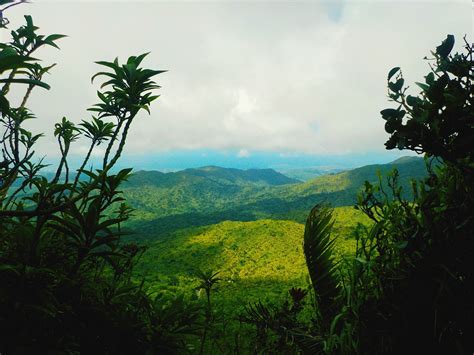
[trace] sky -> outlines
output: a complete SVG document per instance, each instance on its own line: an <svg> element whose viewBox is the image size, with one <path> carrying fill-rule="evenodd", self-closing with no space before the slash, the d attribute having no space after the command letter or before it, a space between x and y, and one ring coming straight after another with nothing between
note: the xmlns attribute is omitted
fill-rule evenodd
<svg viewBox="0 0 474 355"><path fill-rule="evenodd" d="M161 97L153 103L151 115L142 113L131 128L122 164L146 169L173 169L206 165L220 165L237 167L312 166L324 165L345 166L389 161L408 152L386 152L383 145L387 138L379 111L392 105L387 101L386 74L393 66L401 66L407 83L421 82L428 71L428 63L422 59L450 33L458 39L456 49L460 50L464 34L472 42L473 24L472 1L290 1L66 1L37 0L14 8L6 14L13 26L21 24L23 15L30 14L43 33L60 33L69 35L59 43L62 50L48 48L36 54L46 63L59 63L45 79L52 87L48 92L37 88L28 104L38 118L30 124L32 130L45 132L46 136L38 145L37 151L53 160L57 157L58 149L52 136L53 124L65 116L76 123L91 116L86 109L96 103L97 83L91 84L90 77L101 68L93 61L119 59L123 61L129 56L150 52L143 64L149 68L169 70L157 77ZM79 141L71 148L72 159L78 161L87 149L87 141ZM3 30L2 41L7 39Z"/></svg>

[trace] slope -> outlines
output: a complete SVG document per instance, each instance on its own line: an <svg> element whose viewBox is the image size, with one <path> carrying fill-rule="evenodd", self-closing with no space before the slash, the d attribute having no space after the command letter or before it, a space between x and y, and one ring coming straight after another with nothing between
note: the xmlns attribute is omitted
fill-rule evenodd
<svg viewBox="0 0 474 355"><path fill-rule="evenodd" d="M129 224L136 232L136 238L156 238L179 229L214 224L227 220L236 221L252 221L265 218L294 220L303 223L309 210L317 203L325 202L333 206L346 206L355 205L357 192L361 189L365 180L376 183L378 170L384 175L395 167L399 170L401 184L405 191L409 191L409 182L411 178L419 179L427 175L423 159L414 157L398 160L390 164L371 165L340 173L321 176L304 183L293 183L275 186L260 181L256 183L250 179L244 181L242 171L214 167L202 169L190 169L177 173L168 174L149 172L137 173L136 176L124 190L129 203L136 209L134 218ZM235 180L234 176L239 176L238 184Z"/></svg>
<svg viewBox="0 0 474 355"><path fill-rule="evenodd" d="M229 310L259 299L271 301L281 299L292 286L307 287L307 272L302 247L304 225L291 221L278 221L265 219L251 222L232 222L228 221L209 226L180 230L150 244L148 249L137 266L137 279L145 278L152 292L184 293L192 296L197 283L193 273L200 269L220 271L220 276L223 280L219 285L216 300L219 305ZM355 240L350 237L351 232L357 223L369 223L367 218L359 212L350 207L335 208L335 223L334 236L338 238L337 247L339 258L355 249Z"/></svg>

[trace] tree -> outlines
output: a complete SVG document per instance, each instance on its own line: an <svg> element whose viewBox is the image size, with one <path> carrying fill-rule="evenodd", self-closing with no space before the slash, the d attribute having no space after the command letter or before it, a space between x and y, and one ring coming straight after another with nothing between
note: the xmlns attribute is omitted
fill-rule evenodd
<svg viewBox="0 0 474 355"><path fill-rule="evenodd" d="M96 62L104 69L91 79L106 78L97 93L99 102L89 109L95 116L77 125L65 117L54 125L54 135L58 143L61 159L54 174L48 178L43 172L44 165L41 159L37 160L34 149L43 133L34 133L25 128L25 123L34 116L27 106L31 92L38 87L48 89L49 85L43 81L44 74L49 73L54 65L45 66L34 56L44 46L58 47L57 43L64 35L42 35L30 16L25 16L26 24L11 32L12 41L0 44L0 74L6 77L1 79L0 105L2 130L0 141L2 156L0 164L0 348L1 354L66 352L71 353L150 353L162 351L173 352L184 344L183 336L175 337L173 333L185 334L198 315L197 310L183 305L177 300L164 302L160 299L151 299L141 283L136 283L131 277L133 266L145 249L137 245L124 243L121 239L125 232L121 225L128 219L131 211L121 194L120 185L131 174L131 169L112 172L123 151L131 124L142 110L150 112L150 104L159 97L153 93L159 88L153 78L164 71L147 69L140 66L147 55L131 56L123 65L117 60ZM89 150L79 169L74 173L68 163L69 148L80 139L89 139ZM101 144L106 146L101 167L95 170L87 167L92 151ZM12 104L7 96L12 85L23 85L27 88L19 106ZM2 30L6 29L8 22L3 16L2 12ZM0 6L14 2L7 0L1 0Z"/></svg>
<svg viewBox="0 0 474 355"><path fill-rule="evenodd" d="M207 334L208 330L211 325L213 318L212 312L211 297L211 292L216 284L222 280L216 276L221 272L215 272L211 270L200 270L195 273L199 281L199 285L195 288L198 291L204 290L206 295L206 299L205 324L201 338L200 343L200 347L199 354L202 354L204 350Z"/></svg>
<svg viewBox="0 0 474 355"><path fill-rule="evenodd" d="M454 37L449 35L432 53L430 70L423 83L416 83L422 90L418 96L408 95L400 68L393 68L388 75L389 98L399 107L383 109L381 114L390 137L386 143L387 149L408 149L425 155L429 175L424 181L412 181L413 200L406 200L398 183L398 173L394 170L387 178L387 184L373 185L367 182L356 206L374 221L371 229L360 226L356 232L357 250L346 276L341 277L334 272L326 258L320 258L318 266L327 273L328 279L341 285L339 296L325 298L340 308L336 315L322 320L323 324L331 324L331 328L320 336L306 339L316 350L328 353L398 354L403 353L449 353L468 354L472 349L474 306L472 301L474 294L474 222L471 214L474 209L474 164L471 145L474 140L473 107L473 48L465 41L465 53L451 54L454 44ZM305 253L308 261L319 260L312 250L317 247L326 251L332 241L326 235L331 222L324 214L311 213L307 225L320 225L317 229L310 229L310 238L305 237ZM312 277L316 293L321 282ZM313 263L308 262L311 271L316 274Z"/></svg>

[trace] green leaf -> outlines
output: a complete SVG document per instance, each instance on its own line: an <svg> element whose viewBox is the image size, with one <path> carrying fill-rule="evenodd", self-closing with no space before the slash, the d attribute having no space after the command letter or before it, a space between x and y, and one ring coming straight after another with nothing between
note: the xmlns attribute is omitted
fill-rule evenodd
<svg viewBox="0 0 474 355"><path fill-rule="evenodd" d="M390 134L391 134L400 126L401 120L399 121L400 120L390 119L392 120L388 120L385 125L385 131Z"/></svg>
<svg viewBox="0 0 474 355"><path fill-rule="evenodd" d="M33 27L33 21L31 16L29 15L25 15L24 17L26 21L28 27Z"/></svg>
<svg viewBox="0 0 474 355"><path fill-rule="evenodd" d="M399 116L399 112L397 109L389 108L387 109L383 109L385 110L380 111L380 115L381 114L383 119L387 120L398 117Z"/></svg>
<svg viewBox="0 0 474 355"><path fill-rule="evenodd" d="M2 93L1 95L0 93L0 111L4 116L9 110L10 106L9 102Z"/></svg>
<svg viewBox="0 0 474 355"><path fill-rule="evenodd" d="M318 297L318 303L320 311L325 319L330 320L332 317L336 303L336 299L339 294L340 287L337 272L337 263L334 262L333 253L335 239L331 238L331 233L334 223L332 217L332 211L324 206L316 205L311 211L308 217L305 228L303 248L309 273L313 287Z"/></svg>
<svg viewBox="0 0 474 355"><path fill-rule="evenodd" d="M405 79L401 78L394 83L390 82L388 85L391 91L392 90L394 92L399 92L403 86L404 82L404 80Z"/></svg>
<svg viewBox="0 0 474 355"><path fill-rule="evenodd" d="M390 80L393 76L394 75L400 70L400 67L395 67L391 69L388 74L388 80Z"/></svg>
<svg viewBox="0 0 474 355"><path fill-rule="evenodd" d="M416 97L409 95L408 95L406 99L406 101L408 105L413 107L414 106L418 103L419 99Z"/></svg>
<svg viewBox="0 0 474 355"><path fill-rule="evenodd" d="M47 84L41 81L32 79L18 79L12 78L14 79L0 79L0 83L20 83L33 85L42 87L49 90L50 88L51 87Z"/></svg>
<svg viewBox="0 0 474 355"><path fill-rule="evenodd" d="M416 86L417 85L426 92L427 91L431 88L427 85L422 83L416 82Z"/></svg>
<svg viewBox="0 0 474 355"><path fill-rule="evenodd" d="M453 48L454 47L455 39L453 35L449 34L445 40L436 48L436 52L440 57L444 58L448 57L448 56Z"/></svg>
<svg viewBox="0 0 474 355"><path fill-rule="evenodd" d="M15 1L16 0L0 0L0 5L3 5L11 3Z"/></svg>
<svg viewBox="0 0 474 355"><path fill-rule="evenodd" d="M57 34L54 34L47 36L44 41L46 42L47 41L55 41L59 39L67 37L66 35Z"/></svg>
<svg viewBox="0 0 474 355"><path fill-rule="evenodd" d="M432 85L434 83L435 77L433 72L430 72L426 77L425 81L428 85Z"/></svg>
<svg viewBox="0 0 474 355"><path fill-rule="evenodd" d="M48 36L43 40L44 43L59 49L59 46L55 43L54 43L55 41L68 36L64 35L58 34L53 34Z"/></svg>
<svg viewBox="0 0 474 355"><path fill-rule="evenodd" d="M407 247L408 243L408 241L401 241L397 243L396 247L399 249L403 249Z"/></svg>

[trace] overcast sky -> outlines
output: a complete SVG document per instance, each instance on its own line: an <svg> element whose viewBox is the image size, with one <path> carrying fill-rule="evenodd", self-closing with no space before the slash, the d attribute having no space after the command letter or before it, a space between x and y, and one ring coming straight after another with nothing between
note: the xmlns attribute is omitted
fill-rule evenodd
<svg viewBox="0 0 474 355"><path fill-rule="evenodd" d="M90 78L99 68L93 61L119 59L124 60L129 56L151 51L144 65L154 69L168 69L167 73L158 76L161 98L153 104L151 117L143 113L135 123L126 147L128 153L148 155L187 150L235 151L242 159L258 151L279 154L355 154L382 151L386 137L379 111L389 105L386 96L386 76L389 69L401 65L407 82L421 81L428 68L428 62L421 60L450 33L456 36L458 50L465 34L472 40L472 1L307 1L301 2L261 1L230 2L226 1L201 2L193 1L47 1L37 0L30 4L18 6L6 14L13 25L19 25L24 14L31 14L43 33L62 33L70 36L60 42L61 50L48 49L36 54L46 63L59 63L46 80L53 88L49 91L36 90L29 105L39 118L31 127L45 131L47 136L40 145L41 151L53 155L57 150L51 137L54 122L65 116L77 122L90 116L85 109L96 102L95 94L98 84L90 85ZM80 142L73 149L73 154L83 154L86 142Z"/></svg>

